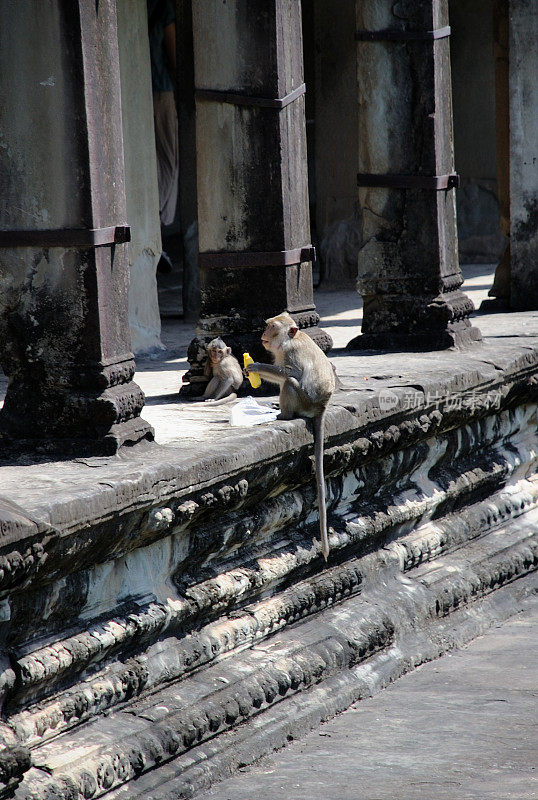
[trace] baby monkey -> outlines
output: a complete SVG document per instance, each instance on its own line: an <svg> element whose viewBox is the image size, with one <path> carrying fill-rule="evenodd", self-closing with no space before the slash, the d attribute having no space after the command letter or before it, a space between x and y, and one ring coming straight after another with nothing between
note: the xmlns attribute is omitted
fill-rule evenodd
<svg viewBox="0 0 538 800"><path fill-rule="evenodd" d="M274 365L252 363L245 368L246 372L257 372L265 380L280 385L279 403L281 411L278 419L288 420L297 417L313 418L315 466L322 551L326 561L329 553L323 461L324 431L324 419L325 411L336 385L335 374L331 363L322 351L308 335L299 330L295 322L289 314L285 312L266 321L267 326L261 338L264 348L272 354L274 359Z"/></svg>
<svg viewBox="0 0 538 800"><path fill-rule="evenodd" d="M205 402L210 401L214 404L220 400L228 402L237 398L235 391L239 389L243 381L243 373L238 361L232 354L231 348L226 345L222 339L219 337L212 340L206 347L208 356L204 368L204 375L210 379L203 396Z"/></svg>

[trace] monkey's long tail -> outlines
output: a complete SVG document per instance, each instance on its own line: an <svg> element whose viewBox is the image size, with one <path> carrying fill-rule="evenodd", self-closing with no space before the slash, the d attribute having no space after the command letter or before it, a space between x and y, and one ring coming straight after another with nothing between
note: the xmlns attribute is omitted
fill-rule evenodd
<svg viewBox="0 0 538 800"><path fill-rule="evenodd" d="M324 445L324 412L320 415L313 418L315 468L317 488L318 506L320 529L322 552L326 562L329 554L329 546L327 522L325 485L323 459Z"/></svg>
<svg viewBox="0 0 538 800"><path fill-rule="evenodd" d="M232 393L224 397L217 399L209 399L203 401L206 406L212 407L225 404L233 401L237 399L237 393Z"/></svg>

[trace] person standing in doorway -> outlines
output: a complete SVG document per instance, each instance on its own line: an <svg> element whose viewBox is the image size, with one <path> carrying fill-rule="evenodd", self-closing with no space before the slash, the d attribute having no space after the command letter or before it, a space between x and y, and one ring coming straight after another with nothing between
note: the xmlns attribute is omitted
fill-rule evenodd
<svg viewBox="0 0 538 800"><path fill-rule="evenodd" d="M174 93L174 87L176 71L176 43L175 14L171 0L147 0L148 20L155 131L160 221L162 225L170 225L174 220L176 209L178 193L179 163L178 124ZM158 266L159 271L166 272L171 270L172 265L167 255L163 251Z"/></svg>

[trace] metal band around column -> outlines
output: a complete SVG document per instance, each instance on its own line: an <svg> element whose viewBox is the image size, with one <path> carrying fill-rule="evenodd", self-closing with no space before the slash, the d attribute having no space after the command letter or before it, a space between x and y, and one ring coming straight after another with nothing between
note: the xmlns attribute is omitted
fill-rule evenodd
<svg viewBox="0 0 538 800"><path fill-rule="evenodd" d="M315 247L310 245L290 250L267 252L207 252L199 254L198 262L201 269L217 269L222 268L235 269L265 267L290 266L305 262L315 261L316 257Z"/></svg>
<svg viewBox="0 0 538 800"><path fill-rule="evenodd" d="M213 101L237 105L256 106L276 109L281 110L301 96L306 93L306 86L304 83L283 98L270 98L260 97L239 93L208 89L195 89L195 96L197 100L206 101Z"/></svg>
<svg viewBox="0 0 538 800"><path fill-rule="evenodd" d="M66 229L14 230L0 230L0 247L8 248L25 247L38 247L89 248L126 243L131 240L131 229L129 225L89 229L80 228Z"/></svg>
<svg viewBox="0 0 538 800"><path fill-rule="evenodd" d="M376 31L357 30L354 38L358 41L411 41L415 40L430 41L450 37L451 31L450 25L445 27L428 31L410 31L389 29Z"/></svg>
<svg viewBox="0 0 538 800"><path fill-rule="evenodd" d="M357 178L357 185L360 187L414 189L445 190L459 187L459 175L455 174L450 174L430 176L393 174L383 175L364 173L358 173Z"/></svg>

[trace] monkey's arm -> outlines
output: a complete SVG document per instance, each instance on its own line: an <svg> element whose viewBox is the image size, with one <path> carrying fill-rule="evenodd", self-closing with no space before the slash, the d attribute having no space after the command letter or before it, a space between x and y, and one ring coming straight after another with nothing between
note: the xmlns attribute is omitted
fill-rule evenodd
<svg viewBox="0 0 538 800"><path fill-rule="evenodd" d="M250 372L256 372L265 380L276 384L281 385L290 377L297 377L291 368L255 362L244 367L247 374Z"/></svg>

